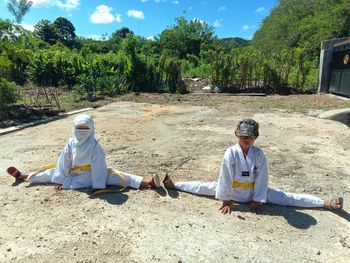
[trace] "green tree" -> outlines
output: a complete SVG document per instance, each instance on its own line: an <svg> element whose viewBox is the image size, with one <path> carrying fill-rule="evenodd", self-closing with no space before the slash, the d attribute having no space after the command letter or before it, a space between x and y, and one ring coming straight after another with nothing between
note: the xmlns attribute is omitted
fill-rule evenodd
<svg viewBox="0 0 350 263"><path fill-rule="evenodd" d="M59 36L56 28L49 20L43 19L42 18L34 27L34 34L41 39L46 42L52 45L53 44L54 44L59 40Z"/></svg>
<svg viewBox="0 0 350 263"><path fill-rule="evenodd" d="M12 27L12 22L10 20L6 19L7 20L0 19L0 31L7 30Z"/></svg>
<svg viewBox="0 0 350 263"><path fill-rule="evenodd" d="M122 28L117 30L112 34L112 38L118 37L124 39L129 34L134 35L134 32L130 30L130 29L126 27L122 27Z"/></svg>
<svg viewBox="0 0 350 263"><path fill-rule="evenodd" d="M206 23L201 21L197 19L191 21L187 21L184 17L176 18L176 24L171 28L164 30L161 34L159 39L161 48L167 53L180 59L185 58L187 54L191 54L198 57L202 48L208 48L214 40L214 33L213 28Z"/></svg>
<svg viewBox="0 0 350 263"><path fill-rule="evenodd" d="M66 46L70 48L73 48L75 44L76 40L75 28L73 24L67 19L62 17L58 17L53 23L54 27L55 27L58 34L59 40L62 43Z"/></svg>
<svg viewBox="0 0 350 263"><path fill-rule="evenodd" d="M350 33L350 0L278 0L277 6L271 10L270 15L264 19L259 29L254 35L252 43L255 47L267 54L277 53L284 49L292 50L298 47L302 48L306 48L315 56L319 55L320 41L327 39L343 37L348 37Z"/></svg>
<svg viewBox="0 0 350 263"><path fill-rule="evenodd" d="M32 1L24 0L10 0L7 6L9 11L13 14L17 23L20 24L22 21L24 16L28 11L29 13L30 7L31 7L33 3Z"/></svg>

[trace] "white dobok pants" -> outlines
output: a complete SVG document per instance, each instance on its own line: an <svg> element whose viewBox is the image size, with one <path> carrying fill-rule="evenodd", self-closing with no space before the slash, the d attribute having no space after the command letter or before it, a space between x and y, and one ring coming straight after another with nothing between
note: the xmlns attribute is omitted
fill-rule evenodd
<svg viewBox="0 0 350 263"><path fill-rule="evenodd" d="M267 199L267 203L280 205L285 206L308 207L308 208L315 207L324 207L324 201L317 197L307 194L300 194L285 192L278 190L268 188ZM200 195L213 196L216 194L217 182L206 182L195 181L191 182L179 182L175 183L176 189L187 192Z"/></svg>
<svg viewBox="0 0 350 263"><path fill-rule="evenodd" d="M138 189L144 177L136 175L120 171L119 171L122 175L125 181L125 186L123 180L118 176L114 174L114 172L108 174L108 177L106 185L124 186ZM31 183L51 183L55 170L55 168L51 169L49 169L36 175L32 176L28 179Z"/></svg>

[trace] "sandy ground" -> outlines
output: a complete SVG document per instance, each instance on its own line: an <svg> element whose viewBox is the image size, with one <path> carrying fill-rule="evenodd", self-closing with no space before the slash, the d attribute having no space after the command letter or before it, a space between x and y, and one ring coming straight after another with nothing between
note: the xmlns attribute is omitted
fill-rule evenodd
<svg viewBox="0 0 350 263"><path fill-rule="evenodd" d="M262 213L257 215L250 212L247 204L242 204L230 215L219 214L220 201L176 191L167 191L162 188L157 191L128 189L121 193L111 193L93 197L89 191L69 191L55 192L52 185L30 185L26 182L17 183L5 173L6 166L15 165L26 171L35 170L38 166L55 162L70 135L73 116L43 125L30 128L0 137L0 262L233 262L350 262L350 195L350 131L348 127L340 123L285 111L270 110L265 112L246 109L231 109L229 105L210 107L148 104L129 102L117 102L89 112L95 118L96 136L105 150L109 166L150 178L153 173L159 173L162 177L168 170L175 181L184 180L212 181L217 179L222 157L227 147L234 143L233 128L238 120L245 117L252 117L260 122L262 133L256 143L266 153L270 166L270 186L287 191L313 194L323 198L341 195L345 200L344 212L336 213L319 209L302 209L265 205Z"/></svg>

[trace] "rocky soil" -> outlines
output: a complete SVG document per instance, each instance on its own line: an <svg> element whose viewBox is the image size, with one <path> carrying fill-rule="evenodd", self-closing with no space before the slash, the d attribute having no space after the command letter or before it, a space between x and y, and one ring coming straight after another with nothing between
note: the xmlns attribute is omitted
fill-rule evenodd
<svg viewBox="0 0 350 263"><path fill-rule="evenodd" d="M270 166L270 186L280 190L312 194L326 199L335 196L344 196L345 204L344 211L335 213L321 209L303 209L265 205L261 214L252 214L246 204L240 204L233 213L225 216L219 213L220 201L177 191L167 191L163 188L156 191L128 189L120 193L112 193L94 196L88 191L55 191L52 185L30 185L26 182L16 182L6 174L6 167L13 165L24 171L31 171L42 165L55 162L70 135L73 116L46 124L0 136L0 262L233 262L349 262L350 250L350 131L345 124L281 110L256 110L242 105L238 107L228 103L217 106L197 106L181 104L153 104L129 102L116 102L88 112L95 120L96 136L105 150L109 166L150 178L153 173L159 173L162 177L168 171L175 181L201 180L212 181L217 179L222 157L227 147L236 142L232 132L237 121L246 117L255 118L261 125L261 135L255 143L266 153Z"/></svg>

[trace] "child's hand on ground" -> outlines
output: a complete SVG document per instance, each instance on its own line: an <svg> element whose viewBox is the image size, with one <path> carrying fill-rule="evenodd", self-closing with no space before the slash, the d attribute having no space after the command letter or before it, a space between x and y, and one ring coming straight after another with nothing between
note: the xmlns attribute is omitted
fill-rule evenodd
<svg viewBox="0 0 350 263"><path fill-rule="evenodd" d="M220 213L227 214L227 213L230 214L231 212L231 211L234 207L233 201L223 201L223 202L222 206L218 209L222 212Z"/></svg>
<svg viewBox="0 0 350 263"><path fill-rule="evenodd" d="M63 189L61 184L55 184L55 190L57 191L61 191Z"/></svg>
<svg viewBox="0 0 350 263"><path fill-rule="evenodd" d="M252 201L250 205L250 208L252 212L257 213L261 211L261 207L259 202Z"/></svg>

